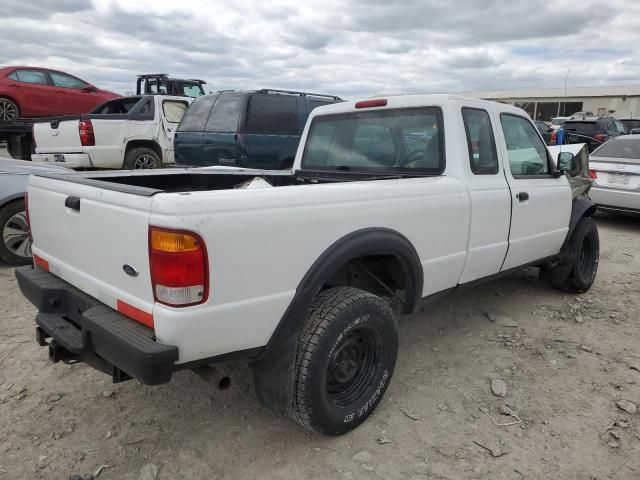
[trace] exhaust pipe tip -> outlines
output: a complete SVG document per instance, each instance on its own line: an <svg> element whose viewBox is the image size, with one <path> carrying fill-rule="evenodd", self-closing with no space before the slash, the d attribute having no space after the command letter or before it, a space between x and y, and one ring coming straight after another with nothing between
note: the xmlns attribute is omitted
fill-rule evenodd
<svg viewBox="0 0 640 480"><path fill-rule="evenodd" d="M204 366L202 367L194 368L193 371L200 377L204 380L214 385L218 390L223 391L228 390L231 386L231 381L230 377L223 372L216 368L212 366Z"/></svg>

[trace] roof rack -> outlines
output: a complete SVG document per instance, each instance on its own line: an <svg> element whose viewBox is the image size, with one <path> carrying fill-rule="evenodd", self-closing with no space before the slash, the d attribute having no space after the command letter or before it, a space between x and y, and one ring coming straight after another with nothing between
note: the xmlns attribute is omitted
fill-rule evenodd
<svg viewBox="0 0 640 480"><path fill-rule="evenodd" d="M261 89L256 91L259 93L274 93L294 95L303 96L311 96L315 97L328 98L334 100L342 100L340 97L332 95L320 94L297 91L293 91L276 89Z"/></svg>

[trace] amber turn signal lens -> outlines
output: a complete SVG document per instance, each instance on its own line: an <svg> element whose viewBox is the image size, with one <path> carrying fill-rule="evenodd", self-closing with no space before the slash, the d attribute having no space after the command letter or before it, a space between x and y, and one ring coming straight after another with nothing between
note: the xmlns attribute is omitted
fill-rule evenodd
<svg viewBox="0 0 640 480"><path fill-rule="evenodd" d="M151 248L154 250L164 252L185 252L197 250L201 248L198 238L192 235L185 233L168 231L157 229L153 229L151 232Z"/></svg>

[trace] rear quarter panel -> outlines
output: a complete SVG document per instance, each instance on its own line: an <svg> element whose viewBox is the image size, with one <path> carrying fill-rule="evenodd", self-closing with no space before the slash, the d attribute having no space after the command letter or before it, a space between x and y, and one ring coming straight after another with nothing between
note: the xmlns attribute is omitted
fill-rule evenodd
<svg viewBox="0 0 640 480"><path fill-rule="evenodd" d="M184 194L159 194L154 196L149 224L195 231L204 238L208 252L210 279L209 299L205 305L177 309L155 304L154 318L157 337L162 341L179 347L181 362L265 345L293 297L298 284L316 259L335 242L347 234L364 228L381 227L398 231L410 240L420 256L425 278L423 296L457 285L465 261L469 212L468 195L461 181L443 176L439 177L295 186L248 190L230 190Z"/></svg>

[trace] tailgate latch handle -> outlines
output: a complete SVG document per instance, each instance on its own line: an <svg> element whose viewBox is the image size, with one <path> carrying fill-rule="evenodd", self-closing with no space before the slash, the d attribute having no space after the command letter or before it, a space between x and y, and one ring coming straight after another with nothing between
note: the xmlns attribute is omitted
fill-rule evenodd
<svg viewBox="0 0 640 480"><path fill-rule="evenodd" d="M70 196L65 199L65 207L69 208L73 210L80 211L80 198L75 196Z"/></svg>

